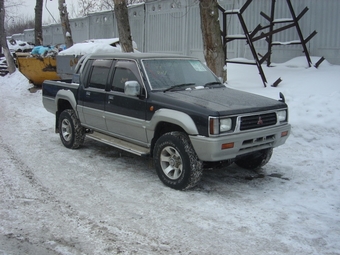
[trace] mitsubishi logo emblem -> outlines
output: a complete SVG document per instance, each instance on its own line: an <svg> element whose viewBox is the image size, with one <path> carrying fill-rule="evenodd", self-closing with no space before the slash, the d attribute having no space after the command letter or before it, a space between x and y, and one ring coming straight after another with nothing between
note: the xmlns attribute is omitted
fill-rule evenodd
<svg viewBox="0 0 340 255"><path fill-rule="evenodd" d="M264 124L260 116L257 122L257 125L263 125Z"/></svg>

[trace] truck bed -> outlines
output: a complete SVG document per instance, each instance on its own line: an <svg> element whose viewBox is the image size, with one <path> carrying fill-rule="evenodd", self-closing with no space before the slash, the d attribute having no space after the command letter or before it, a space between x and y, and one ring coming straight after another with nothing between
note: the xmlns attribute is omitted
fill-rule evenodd
<svg viewBox="0 0 340 255"><path fill-rule="evenodd" d="M43 104L47 111L48 111L54 114L56 113L57 108L55 100L56 95L60 90L64 90L71 91L74 95L76 99L77 95L77 91L79 86L79 84L75 83L73 83L71 79L67 79L65 80L59 80L55 81L47 80L43 82L42 87L42 98Z"/></svg>

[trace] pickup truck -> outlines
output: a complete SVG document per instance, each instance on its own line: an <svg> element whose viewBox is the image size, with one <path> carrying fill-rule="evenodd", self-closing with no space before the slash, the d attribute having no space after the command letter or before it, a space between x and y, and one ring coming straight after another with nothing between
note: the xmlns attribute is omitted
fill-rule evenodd
<svg viewBox="0 0 340 255"><path fill-rule="evenodd" d="M44 81L42 87L42 97L44 108L55 115L55 132L59 134L63 145L68 148L75 149L82 145L86 137L105 143L137 155L152 157L157 174L164 184L174 189L183 190L195 186L200 180L203 170L208 166L223 163L234 163L243 168L250 169L260 168L270 160L274 147L284 144L290 133L291 126L288 122L288 108L281 92L280 99L276 100L228 88L201 62L197 59L185 56L144 53L114 53L103 55L88 55L79 60L72 80Z"/></svg>

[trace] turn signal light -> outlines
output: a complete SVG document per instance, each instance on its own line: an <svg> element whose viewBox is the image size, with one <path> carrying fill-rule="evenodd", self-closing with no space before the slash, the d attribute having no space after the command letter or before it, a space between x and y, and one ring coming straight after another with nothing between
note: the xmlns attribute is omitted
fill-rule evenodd
<svg viewBox="0 0 340 255"><path fill-rule="evenodd" d="M219 133L219 119L217 118L210 118L209 120L210 124L209 122L210 128L210 134L213 135L218 135Z"/></svg>
<svg viewBox="0 0 340 255"><path fill-rule="evenodd" d="M233 148L234 147L234 143L233 142L231 143L222 144L221 148L222 150L227 149Z"/></svg>
<svg viewBox="0 0 340 255"><path fill-rule="evenodd" d="M288 131L285 131L281 133L281 137L287 136L288 135Z"/></svg>

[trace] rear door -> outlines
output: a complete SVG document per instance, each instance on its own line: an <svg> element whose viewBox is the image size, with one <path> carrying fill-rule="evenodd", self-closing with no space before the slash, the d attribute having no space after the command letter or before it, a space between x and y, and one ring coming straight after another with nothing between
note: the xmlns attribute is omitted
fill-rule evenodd
<svg viewBox="0 0 340 255"><path fill-rule="evenodd" d="M143 145L147 144L147 139L145 127L146 105L146 97L144 88L141 96L129 96L124 93L125 82L130 81L136 81L141 85L143 84L139 70L135 61L129 60L117 60L115 63L113 78L111 83L110 90L106 95L105 116L108 131L114 135L127 140Z"/></svg>
<svg viewBox="0 0 340 255"><path fill-rule="evenodd" d="M106 60L98 59L93 62L91 68L90 66L89 76L86 81L85 86L81 86L81 90L79 95L80 99L81 109L79 109L83 118L83 123L85 123L85 126L98 130L106 131L107 129L105 119L104 108L105 110L106 94L107 93L105 90L108 83L112 64L114 60Z"/></svg>

